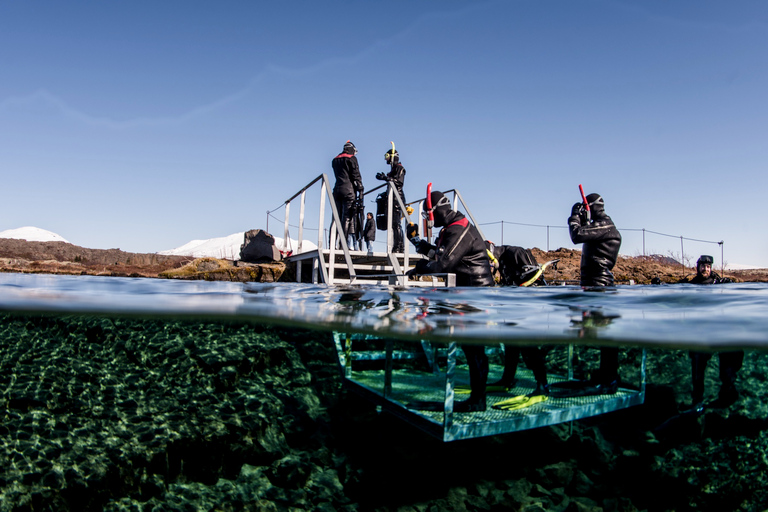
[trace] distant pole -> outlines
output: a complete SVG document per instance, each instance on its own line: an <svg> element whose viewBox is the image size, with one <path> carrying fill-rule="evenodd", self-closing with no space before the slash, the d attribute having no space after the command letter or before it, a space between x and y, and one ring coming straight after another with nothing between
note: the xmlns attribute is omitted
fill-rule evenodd
<svg viewBox="0 0 768 512"><path fill-rule="evenodd" d="M723 249L724 245L724 241L720 240L722 241L718 242L718 245L720 245L721 251L721 274L725 275L724 274L724 258L723 253L724 255Z"/></svg>
<svg viewBox="0 0 768 512"><path fill-rule="evenodd" d="M683 268L683 278L685 275L685 261L683 241L683 236L680 236L681 244L681 260Z"/></svg>
<svg viewBox="0 0 768 512"><path fill-rule="evenodd" d="M643 228L642 231L642 236L643 252L643 256L646 256L645 239L645 228Z"/></svg>
<svg viewBox="0 0 768 512"><path fill-rule="evenodd" d="M503 247L504 243L504 222L502 219L501 224L501 244Z"/></svg>
<svg viewBox="0 0 768 512"><path fill-rule="evenodd" d="M549 252L550 242L550 226L548 225L546 226L547 238L547 252Z"/></svg>
<svg viewBox="0 0 768 512"><path fill-rule="evenodd" d="M268 229L269 221L269 210L267 210L266 215L266 232L269 233L269 227Z"/></svg>

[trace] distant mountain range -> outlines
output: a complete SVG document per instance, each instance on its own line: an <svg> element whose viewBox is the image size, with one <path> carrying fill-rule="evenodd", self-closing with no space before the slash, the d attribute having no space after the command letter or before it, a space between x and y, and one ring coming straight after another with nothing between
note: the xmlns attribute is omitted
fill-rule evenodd
<svg viewBox="0 0 768 512"><path fill-rule="evenodd" d="M239 232L224 237L220 237L203 240L193 240L177 248L158 252L157 254L173 256L190 256L195 258L208 257L233 260L239 259L240 247L244 240L244 232ZM15 229L11 229L0 232L0 238L5 238L44 242L60 242L71 243L59 235L50 231L35 227L28 226ZM302 247L302 251L314 250L318 246L305 240ZM288 249L296 252L298 245L297 240L289 239ZM280 250L283 246L283 239L275 236L275 244Z"/></svg>

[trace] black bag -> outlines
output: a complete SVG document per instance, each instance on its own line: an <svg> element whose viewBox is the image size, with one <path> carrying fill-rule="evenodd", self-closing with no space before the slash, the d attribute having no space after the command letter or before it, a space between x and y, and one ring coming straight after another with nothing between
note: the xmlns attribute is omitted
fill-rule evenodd
<svg viewBox="0 0 768 512"><path fill-rule="evenodd" d="M378 230L387 230L388 204L387 195L387 191L381 193L377 196L376 201L377 209L375 218L376 220L376 226Z"/></svg>

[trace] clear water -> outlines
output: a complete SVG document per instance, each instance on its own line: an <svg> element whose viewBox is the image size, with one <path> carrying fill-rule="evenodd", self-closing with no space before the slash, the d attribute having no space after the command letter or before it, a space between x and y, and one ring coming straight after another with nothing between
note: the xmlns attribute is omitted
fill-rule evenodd
<svg viewBox="0 0 768 512"><path fill-rule="evenodd" d="M684 348L707 346L711 348L734 347L768 349L768 284L759 283L730 284L707 286L687 285L627 286L591 291L572 286L533 288L472 288L436 289L365 286L354 287L295 284L232 283L105 277L4 274L0 276L0 311L63 313L233 320L286 325L325 330L342 330L398 337L403 339L456 340L467 342L557 343L564 342L603 343Z"/></svg>

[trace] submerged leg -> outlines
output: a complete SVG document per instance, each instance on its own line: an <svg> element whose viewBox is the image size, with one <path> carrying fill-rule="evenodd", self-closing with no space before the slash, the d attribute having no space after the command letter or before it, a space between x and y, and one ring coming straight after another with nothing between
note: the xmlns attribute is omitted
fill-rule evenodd
<svg viewBox="0 0 768 512"><path fill-rule="evenodd" d="M705 383L705 373L707 363L712 356L711 353L691 351L690 353L692 369L692 401L693 405L702 403L704 399Z"/></svg>

